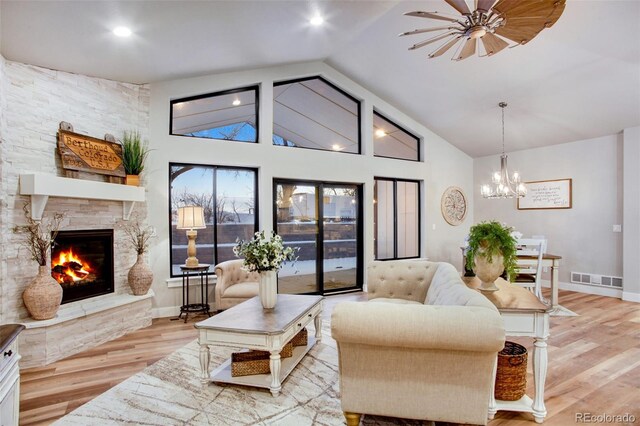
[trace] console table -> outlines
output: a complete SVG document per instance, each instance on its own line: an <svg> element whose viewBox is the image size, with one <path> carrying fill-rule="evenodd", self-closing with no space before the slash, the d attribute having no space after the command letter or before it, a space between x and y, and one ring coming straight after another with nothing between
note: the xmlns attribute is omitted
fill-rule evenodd
<svg viewBox="0 0 640 426"><path fill-rule="evenodd" d="M283 381L315 343L321 339L322 311L323 296L292 295L278 294L275 309L264 309L258 297L254 297L208 319L195 324L199 334L198 340L200 348L201 379L204 384L210 381L245 385L270 389L274 397L279 395ZM208 345L214 345L270 351L270 374L262 374L247 376L231 377L231 360L228 360L210 374L209 369L210 354ZM313 320L315 325L315 338L309 335L307 345L294 347L292 357L281 360L280 353L283 347L303 328Z"/></svg>
<svg viewBox="0 0 640 426"><path fill-rule="evenodd" d="M184 321L186 324L189 313L197 313L199 312L207 314L210 318L210 307L208 301L208 273L210 266L209 264L200 264L192 267L191 266L181 265L180 268L182 272L182 305L180 308L180 313L177 319L180 319L184 313L185 315ZM189 303L189 285L190 277L199 278L200 282L200 303Z"/></svg>
<svg viewBox="0 0 640 426"><path fill-rule="evenodd" d="M519 401L505 401L495 400L493 387L492 389L489 406L488 418L493 419L497 411L502 410L507 411L528 412L532 413L537 423L542 423L547 413L544 401L544 388L547 371L547 340L549 336L549 313L552 307L543 303L530 291L508 282L501 278L497 278L496 285L500 290L493 292L482 292L499 310L504 321L505 332L507 336L519 336L534 337L534 349L532 358L535 393L534 398L524 395ZM477 277L462 277L469 288L478 289L481 283Z"/></svg>
<svg viewBox="0 0 640 426"><path fill-rule="evenodd" d="M558 306L559 271L560 261L562 258L561 256L547 253L543 253L542 267L548 267L550 270L551 307L554 311ZM462 252L462 270L465 272L465 276L468 272L472 276L473 272L466 269L466 264L465 247L460 247ZM534 256L519 256L520 258L527 259L538 259Z"/></svg>

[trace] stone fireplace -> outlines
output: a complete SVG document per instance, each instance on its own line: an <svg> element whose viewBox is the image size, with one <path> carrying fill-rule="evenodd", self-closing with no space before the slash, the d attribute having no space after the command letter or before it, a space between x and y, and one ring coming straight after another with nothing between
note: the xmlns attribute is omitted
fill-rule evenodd
<svg viewBox="0 0 640 426"><path fill-rule="evenodd" d="M150 324L153 290L144 296L132 295L127 280L127 274L137 257L123 229L128 220L146 222L147 212L144 188L108 183L101 176L80 173L76 180L65 177L57 147L57 132L61 121L73 123L76 132L101 139L106 132L120 138L125 130L141 129L143 139L147 139L149 86L124 83L67 73L6 61L0 56L0 238L0 318L3 323L22 323L28 328L20 334L21 368L41 366L90 348ZM22 300L22 292L38 273L38 266L23 246L24 236L12 232L13 227L25 223L23 207L29 203L32 219L49 218L55 213L65 213L61 231L112 230L110 270L114 280L96 293L102 293L89 298L83 290L65 301L55 318L39 322L30 318ZM89 276L92 272L80 267L77 275ZM90 254L89 263L101 261ZM68 264L74 269L79 265Z"/></svg>
<svg viewBox="0 0 640 426"><path fill-rule="evenodd" d="M55 238L51 252L51 269L52 277L58 281L63 289L62 304L107 294L114 292L113 230L109 229L98 230L59 231Z"/></svg>

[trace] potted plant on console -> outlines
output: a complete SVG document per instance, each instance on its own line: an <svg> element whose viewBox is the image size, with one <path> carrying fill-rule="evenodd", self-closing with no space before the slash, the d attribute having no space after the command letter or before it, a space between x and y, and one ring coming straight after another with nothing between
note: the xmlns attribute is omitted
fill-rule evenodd
<svg viewBox="0 0 640 426"><path fill-rule="evenodd" d="M508 280L515 275L516 265L516 241L512 235L512 229L495 221L482 222L471 227L468 239L468 246L466 254L467 268L472 269L481 282L480 290L490 292L499 290L494 281L506 271Z"/></svg>
<svg viewBox="0 0 640 426"><path fill-rule="evenodd" d="M265 309L270 309L275 307L277 299L277 272L286 261L294 261L298 259L295 255L300 248L284 247L283 241L281 237L272 231L270 236L266 236L264 231L255 233L253 238L249 241L246 241L238 239L233 251L236 256L244 258L243 267L250 272L256 271L260 273L259 296L262 304Z"/></svg>
<svg viewBox="0 0 640 426"><path fill-rule="evenodd" d="M124 231L127 235L130 246L136 250L137 256L137 261L130 269L128 275L128 282L134 295L146 295L151 286L153 281L153 272L144 260L144 255L148 250L150 241L155 235L154 227L141 225L139 220L135 220L134 222L128 223L123 226Z"/></svg>
<svg viewBox="0 0 640 426"><path fill-rule="evenodd" d="M38 221L31 217L27 204L23 208L26 219L26 225L18 225L13 228L13 232L26 235L26 240L22 243L29 251L31 258L39 264L39 273L29 284L23 293L23 302L31 317L37 320L45 320L54 318L61 304L63 291L61 285L51 276L50 259L50 251L63 219L63 215L56 212L52 218Z"/></svg>
<svg viewBox="0 0 640 426"><path fill-rule="evenodd" d="M138 131L125 131L123 136L122 147L123 151L122 156L123 165L126 173L126 178L125 182L127 185L138 186L140 185L140 175L144 169L145 162L149 152L148 145L146 142L142 142L140 132Z"/></svg>

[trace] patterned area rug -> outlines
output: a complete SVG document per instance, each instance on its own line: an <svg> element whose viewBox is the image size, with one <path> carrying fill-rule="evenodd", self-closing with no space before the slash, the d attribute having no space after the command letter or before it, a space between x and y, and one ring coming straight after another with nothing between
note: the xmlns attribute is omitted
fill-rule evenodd
<svg viewBox="0 0 640 426"><path fill-rule="evenodd" d="M241 386L209 384L205 385L200 383L199 347L196 341L192 342L94 399L57 421L55 425L101 426L112 425L265 425L301 426L306 425L345 425L344 418L340 407L336 345L325 322L322 341L314 346L283 383L281 394L275 399L268 390ZM430 425L432 423L364 415L362 424L372 426L401 425ZM212 369L226 360L235 349L211 346L211 363ZM311 326L308 333L315 333Z"/></svg>
<svg viewBox="0 0 640 426"><path fill-rule="evenodd" d="M550 316L569 317L575 317L580 315L560 305L559 305L550 312Z"/></svg>

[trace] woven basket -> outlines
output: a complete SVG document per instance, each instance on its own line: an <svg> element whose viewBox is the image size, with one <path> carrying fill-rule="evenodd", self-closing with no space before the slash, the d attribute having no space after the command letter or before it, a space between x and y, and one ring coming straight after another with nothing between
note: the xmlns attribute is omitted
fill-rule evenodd
<svg viewBox="0 0 640 426"><path fill-rule="evenodd" d="M504 349L498 353L498 360L494 395L496 399L506 401L514 401L518 400L524 396L526 389L527 361L527 351L525 347L514 342L506 341Z"/></svg>
<svg viewBox="0 0 640 426"><path fill-rule="evenodd" d="M293 337L290 342L291 342L293 346L306 346L308 343L308 334L306 328L303 328L300 332Z"/></svg>
<svg viewBox="0 0 640 426"><path fill-rule="evenodd" d="M231 373L232 377L262 374L270 374L270 353L266 351L250 350L252 351L240 352L233 352L231 358ZM291 342L288 342L283 348L280 353L281 358L287 358L292 356L293 352L293 346Z"/></svg>

